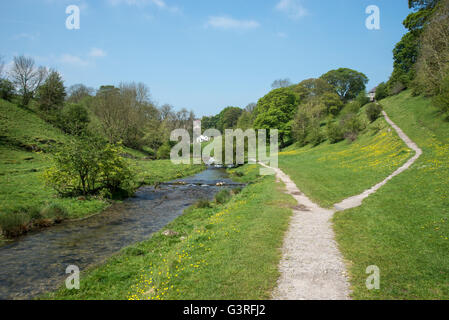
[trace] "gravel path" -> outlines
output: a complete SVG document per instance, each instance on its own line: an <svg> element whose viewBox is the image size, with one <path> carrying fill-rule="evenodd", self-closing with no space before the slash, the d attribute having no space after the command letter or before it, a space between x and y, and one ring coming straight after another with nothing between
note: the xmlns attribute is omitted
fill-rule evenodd
<svg viewBox="0 0 449 320"><path fill-rule="evenodd" d="M336 210L341 211L360 206L365 198L366 198L377 191L389 181L394 177L398 175L408 169L423 153L421 149L391 120L388 116L385 111L382 111L383 117L384 115L386 121L394 128L398 135L406 144L409 148L415 151L415 155L410 159L402 166L384 180L376 185L360 194L346 199L339 203L334 206Z"/></svg>
<svg viewBox="0 0 449 320"><path fill-rule="evenodd" d="M283 256L279 266L280 276L277 287L271 297L276 300L348 300L350 293L350 287L344 263L335 240L331 219L335 211L321 208L301 193L294 182L282 170L269 167L260 162L265 167L274 170L278 179L286 185L286 192L294 197L299 205L294 209L292 219L282 248ZM345 200L334 206L338 210L344 210L360 206L363 200L375 192L393 178L409 168L422 154L422 150L389 118L387 114L383 111L386 121L395 129L399 136L416 154L402 166L382 182L358 195Z"/></svg>

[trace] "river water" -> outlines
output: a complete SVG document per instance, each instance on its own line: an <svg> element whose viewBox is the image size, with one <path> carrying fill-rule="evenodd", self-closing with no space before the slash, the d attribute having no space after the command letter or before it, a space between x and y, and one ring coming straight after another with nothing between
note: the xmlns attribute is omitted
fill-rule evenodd
<svg viewBox="0 0 449 320"><path fill-rule="evenodd" d="M231 187L238 185L232 182L228 177L224 169L208 169L194 176L164 184L156 188L147 186L138 190L135 196L121 203L115 204L100 214L84 220L68 222L24 236L11 243L0 248L0 299L29 299L44 292L55 289L63 283L64 279L68 276L65 272L68 265L77 265L82 273L87 267L100 263L124 247L147 239L153 234L182 214L185 209L200 199L212 199L220 189L216 184L222 182Z"/></svg>

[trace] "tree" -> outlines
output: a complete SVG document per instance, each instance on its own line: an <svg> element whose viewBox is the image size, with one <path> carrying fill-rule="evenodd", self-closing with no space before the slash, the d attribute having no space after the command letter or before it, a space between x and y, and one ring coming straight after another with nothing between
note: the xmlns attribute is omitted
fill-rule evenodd
<svg viewBox="0 0 449 320"><path fill-rule="evenodd" d="M217 125L217 129L221 131L222 132L226 129L231 129L235 128L240 117L243 111L241 108L235 107L228 107L223 110L222 111L218 116L219 119Z"/></svg>
<svg viewBox="0 0 449 320"><path fill-rule="evenodd" d="M284 146L286 140L290 139L292 122L298 104L297 97L290 88L281 88L279 89L275 89L259 100L255 113L256 116L254 124L255 129L279 129L279 139L282 148Z"/></svg>
<svg viewBox="0 0 449 320"><path fill-rule="evenodd" d="M319 78L318 79L312 78L303 81L293 87L293 91L297 94L300 101L313 97L320 96L327 92L333 92L334 90L333 86L323 79Z"/></svg>
<svg viewBox="0 0 449 320"><path fill-rule="evenodd" d="M366 89L366 85L368 81L367 76L357 71L351 69L345 68L339 68L341 69L329 71L329 72L320 77L333 86L336 92L344 102L346 102L354 98L362 91Z"/></svg>
<svg viewBox="0 0 449 320"><path fill-rule="evenodd" d="M27 58L24 56L20 56L18 57L14 57L14 61L13 66L11 72L11 76L14 84L17 86L19 93L22 97L22 105L27 106L34 95L38 87L42 84L45 79L47 74L47 70L43 67L35 68L35 61L31 58Z"/></svg>
<svg viewBox="0 0 449 320"><path fill-rule="evenodd" d="M321 97L321 101L324 105L326 107L327 113L328 114L337 115L343 107L343 103L338 95L338 94L331 92L325 92Z"/></svg>
<svg viewBox="0 0 449 320"><path fill-rule="evenodd" d="M292 85L290 79L286 78L284 79L279 79L274 81L271 86L273 88L271 89L276 89L288 87Z"/></svg>
<svg viewBox="0 0 449 320"><path fill-rule="evenodd" d="M435 9L433 14L423 32L420 39L421 41L418 60L416 64L416 77L413 85L415 94L424 94L430 96L440 94L441 90L441 86L445 78L449 73L449 0L442 0Z"/></svg>
<svg viewBox="0 0 449 320"><path fill-rule="evenodd" d="M52 70L43 84L38 88L37 92L37 96L40 109L47 112L52 111L59 109L62 109L64 101L66 94L64 85L61 75L56 71Z"/></svg>
<svg viewBox="0 0 449 320"><path fill-rule="evenodd" d="M88 112L85 107L79 104L69 103L63 108L62 114L63 122L62 129L68 134L81 136L85 133L90 120Z"/></svg>
<svg viewBox="0 0 449 320"><path fill-rule="evenodd" d="M253 124L253 119L252 115L249 111L245 110L244 110L238 120L237 123L236 127L239 129L246 130L252 128Z"/></svg>
<svg viewBox="0 0 449 320"><path fill-rule="evenodd" d="M380 100L384 99L384 98L388 97L388 87L386 83L382 82L377 86L376 91L375 100L379 101Z"/></svg>
<svg viewBox="0 0 449 320"><path fill-rule="evenodd" d="M0 99L5 99L3 100L11 101L11 100L14 95L14 86L12 82L6 79L0 79Z"/></svg>
<svg viewBox="0 0 449 320"><path fill-rule="evenodd" d="M245 107L245 111L250 112L248 113L252 113L255 109L257 106L257 104L255 103L250 103Z"/></svg>
<svg viewBox="0 0 449 320"><path fill-rule="evenodd" d="M70 87L67 91L67 97L68 97L67 101L73 103L78 103L84 99L84 98L93 96L94 94L94 89L86 86L82 84L75 84Z"/></svg>

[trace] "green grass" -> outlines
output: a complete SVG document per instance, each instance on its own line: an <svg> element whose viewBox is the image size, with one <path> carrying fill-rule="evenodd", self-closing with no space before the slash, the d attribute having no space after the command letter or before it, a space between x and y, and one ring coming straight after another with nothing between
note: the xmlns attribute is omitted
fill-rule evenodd
<svg viewBox="0 0 449 320"><path fill-rule="evenodd" d="M349 267L354 299L449 299L449 143L449 123L443 121L427 99L420 97L411 97L410 92L405 92L386 99L381 102L392 120L413 140L422 148L424 153L418 161L408 170L392 180L375 194L364 201L363 206L335 214L334 223L338 242ZM381 275L380 290L367 290L365 284L367 276L365 269L371 265L377 265L380 269Z"/></svg>
<svg viewBox="0 0 449 320"><path fill-rule="evenodd" d="M63 288L42 298L47 299L199 299L268 299L278 279L278 263L281 255L280 250L291 213L290 207L295 204L293 198L284 194L273 177L258 177L258 166L246 166L235 170L243 173L239 181L254 181L250 185L234 196L225 205L213 204L213 208L190 208L163 230L173 230L178 234L169 238L157 232L150 240L132 246L123 250L104 264L81 275L81 289L70 291Z"/></svg>
<svg viewBox="0 0 449 320"><path fill-rule="evenodd" d="M0 99L0 107L2 111L0 115L0 215L9 212L23 212L40 210L48 206L55 205L64 209L68 214L69 219L82 218L99 212L111 204L110 202L94 197L86 198L64 198L58 197L55 191L45 186L42 176L43 172L51 165L53 146L67 142L68 138L63 132L49 124L37 116L33 111L21 108ZM203 170L202 166L185 165L181 166L172 164L169 160L157 161L142 160L147 156L143 153L129 148L124 150L136 158L128 160L136 168L138 184L151 184L188 176ZM29 151L33 149L41 151ZM0 235L0 245L2 240Z"/></svg>
<svg viewBox="0 0 449 320"><path fill-rule="evenodd" d="M329 207L348 197L358 194L383 180L411 157L412 153L400 139L394 131L389 131L389 126L382 117L375 122L369 125L363 134L353 143L346 141L335 144L324 143L316 147L307 146L299 149L293 146L279 154L279 167L296 183L300 190L323 207ZM360 116L365 117L363 109Z"/></svg>

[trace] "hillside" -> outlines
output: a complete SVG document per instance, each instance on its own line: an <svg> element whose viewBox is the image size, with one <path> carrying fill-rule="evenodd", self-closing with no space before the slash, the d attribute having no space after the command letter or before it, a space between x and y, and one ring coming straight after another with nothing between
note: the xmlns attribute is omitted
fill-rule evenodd
<svg viewBox="0 0 449 320"><path fill-rule="evenodd" d="M70 137L42 119L32 110L24 109L6 101L0 99L0 107L2 111L0 118L0 215L9 212L22 212L29 213L38 211L45 207L56 205L66 210L69 218L81 218L98 212L110 205L110 201L104 200L97 197L85 198L64 198L58 197L55 191L45 185L42 175L43 171L51 165L52 154L57 146L66 143ZM129 161L137 173L138 184L148 184L182 177L202 170L200 166L175 166L168 160L152 161L144 160L145 154L137 150L125 149L131 159Z"/></svg>
<svg viewBox="0 0 449 320"><path fill-rule="evenodd" d="M385 110L392 120L423 150L424 154L410 169L391 180L375 194L366 199L361 207L337 213L334 219L334 226L340 248L347 263L353 289L353 299L443 299L449 297L449 259L447 255L449 248L449 123L445 122L426 98L413 96L407 91L381 101ZM409 158L412 154L393 131L389 129L384 119L378 119L354 144L343 142L333 145L326 143L315 148L308 147L297 149L291 148L280 156L280 168L289 174L302 191L320 204L329 207L346 197L357 194L381 181ZM379 266L381 273L381 290L366 290L365 282L367 277L366 268L372 265ZM374 126L381 128L377 133L372 132Z"/></svg>

